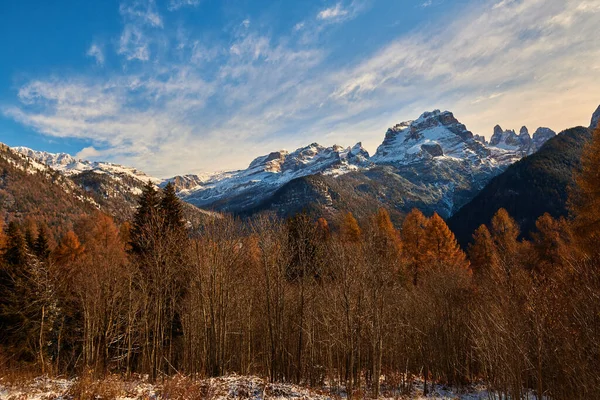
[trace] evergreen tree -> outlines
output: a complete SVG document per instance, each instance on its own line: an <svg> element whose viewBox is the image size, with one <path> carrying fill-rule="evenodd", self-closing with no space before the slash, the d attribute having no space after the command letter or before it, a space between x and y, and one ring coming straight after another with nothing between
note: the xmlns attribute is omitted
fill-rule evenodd
<svg viewBox="0 0 600 400"><path fill-rule="evenodd" d="M41 261L47 261L49 257L50 253L50 249L48 237L47 230L44 226L41 226L37 237L35 242L33 246L33 251L37 258Z"/></svg>
<svg viewBox="0 0 600 400"><path fill-rule="evenodd" d="M27 261L27 243L17 223L13 221L9 224L7 234L7 240L6 249L4 255L4 260L7 265L13 268L21 267L25 265Z"/></svg>
<svg viewBox="0 0 600 400"><path fill-rule="evenodd" d="M159 209L164 219L165 228L170 231L180 232L185 230L185 221L183 215L183 207L180 199L176 196L175 187L170 181L163 190L163 194L160 202Z"/></svg>
<svg viewBox="0 0 600 400"><path fill-rule="evenodd" d="M158 211L161 201L159 196L153 184L149 181L144 187L133 222L130 234L130 239L131 251L136 254L141 254L150 250L149 237L159 229L158 223L159 215Z"/></svg>
<svg viewBox="0 0 600 400"><path fill-rule="evenodd" d="M32 252L34 251L36 239L35 235L32 228L28 226L25 230L25 235L24 235L26 246L27 244L27 249Z"/></svg>

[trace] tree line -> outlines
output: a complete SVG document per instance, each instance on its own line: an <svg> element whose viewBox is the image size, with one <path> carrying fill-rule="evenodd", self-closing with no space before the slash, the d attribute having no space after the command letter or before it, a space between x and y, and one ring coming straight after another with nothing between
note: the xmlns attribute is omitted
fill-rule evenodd
<svg viewBox="0 0 600 400"><path fill-rule="evenodd" d="M433 381L458 386L483 380L495 392L514 399L525 398L528 390L556 399L588 399L598 397L600 346L600 134L597 130L584 155L570 203L572 218L560 220L544 214L536 223L537 231L529 240L520 240L519 227L505 210L500 209L489 223L478 228L467 251L463 251L443 219L436 214L429 217L414 209L397 228L384 208L360 223L349 212L333 225L302 213L285 221L265 214L244 222L230 216L215 217L194 228L187 225L172 184L159 192L149 183L144 190L133 222L118 225L106 214L85 215L56 244L44 225L9 223L0 236L2 251L0 274L0 361L5 369L36 368L46 374L77 374L88 370L99 376L109 373L148 374L153 381L174 374L217 376L230 373L257 374L281 381L320 386L326 382L353 397L365 392L377 397L383 389L408 393L413 376L425 379L425 393Z"/></svg>

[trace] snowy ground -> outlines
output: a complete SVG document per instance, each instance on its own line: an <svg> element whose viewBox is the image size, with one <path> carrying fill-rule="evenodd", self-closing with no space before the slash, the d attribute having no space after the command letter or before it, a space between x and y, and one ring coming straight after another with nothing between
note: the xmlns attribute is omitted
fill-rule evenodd
<svg viewBox="0 0 600 400"><path fill-rule="evenodd" d="M196 381L185 378L174 378L163 384L152 385L142 380L124 381L116 377L110 377L101 382L95 381L38 378L31 381L10 384L0 377L0 400L74 400L82 398L90 399L141 400L181 399L185 400L208 399L213 400L238 399L263 399L282 400L286 399L309 400L342 399L347 397L343 394L339 395L309 389L289 384L270 384L258 377L230 376ZM435 386L427 399L477 400L497 398L485 390L484 386L473 386L469 390L459 393L443 386ZM413 385L413 395L405 396L391 392L385 393L381 399L426 399L417 393L422 393L422 382L417 380ZM369 398L367 394L360 394L357 398Z"/></svg>

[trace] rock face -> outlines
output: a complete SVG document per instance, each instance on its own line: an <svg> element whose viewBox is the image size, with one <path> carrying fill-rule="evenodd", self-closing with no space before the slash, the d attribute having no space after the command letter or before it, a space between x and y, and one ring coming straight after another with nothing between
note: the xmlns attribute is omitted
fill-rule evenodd
<svg viewBox="0 0 600 400"><path fill-rule="evenodd" d="M532 137L529 133L527 127L523 126L518 134L513 130L504 130L498 125L496 125L492 136L489 143L490 146L505 150L523 156L530 155L538 151L541 146L549 139L557 135L555 132L548 128L538 128Z"/></svg>
<svg viewBox="0 0 600 400"><path fill-rule="evenodd" d="M597 128L600 121L600 106L599 106L594 113L591 120L590 129L595 129Z"/></svg>

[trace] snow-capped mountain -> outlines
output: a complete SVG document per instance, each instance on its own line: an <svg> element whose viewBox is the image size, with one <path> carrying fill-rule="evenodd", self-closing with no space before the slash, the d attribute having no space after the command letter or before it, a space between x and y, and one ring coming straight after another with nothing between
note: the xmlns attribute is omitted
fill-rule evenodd
<svg viewBox="0 0 600 400"><path fill-rule="evenodd" d="M66 153L51 153L42 151L38 151L25 147L15 147L14 150L40 163L48 166L55 170L60 172L67 176L71 176L90 171L100 174L107 174L114 177L121 176L127 176L145 182L150 181L158 185L163 181L158 178L152 177L135 168L106 162L96 162L78 159Z"/></svg>
<svg viewBox="0 0 600 400"><path fill-rule="evenodd" d="M61 176L66 184L80 193L82 200L93 203L96 207L120 220L130 219L138 203L138 199L143 187L150 181L157 186L164 186L168 181L150 176L136 168L105 162L95 162L77 159L66 153L58 154L34 150L24 147L14 147L11 151L22 159L25 165L34 173L57 174ZM207 215L212 214L191 205L186 205L184 210L186 217L191 223L195 224ZM200 182L201 178L194 176L189 178L188 186L194 186ZM174 180L183 184L180 180L174 178Z"/></svg>
<svg viewBox="0 0 600 400"><path fill-rule="evenodd" d="M217 176L207 180L192 188L187 187L180 194L183 199L199 206L242 213L255 209L272 209L285 214L287 209L298 209L294 202L305 201L307 209L312 198L320 197L323 204L330 208L336 208L335 199L351 196L358 190L365 190L367 184L376 184L380 192L373 191L369 196L377 198L378 204L404 209L414 206L430 209L448 217L467 201L493 177L524 156L536 150L549 137L555 134L551 131L539 130L526 144L514 143L511 135L498 132L492 143L487 143L483 137L474 135L448 111L433 110L422 114L418 119L400 123L387 130L384 140L371 158L360 143L351 148L336 146L327 148L314 143L291 153L280 151L256 158L247 169ZM332 176L338 183L353 180L355 188L344 187L343 194L330 194L326 188L333 186ZM295 183L299 178L319 176L328 178L303 180L303 184ZM525 127L521 138L526 139L529 135ZM402 185L403 189L398 191L391 185Z"/></svg>
<svg viewBox="0 0 600 400"><path fill-rule="evenodd" d="M503 130L498 124L494 128L494 132L489 142L489 146L506 150L522 156L530 155L538 151L545 142L557 134L549 128L541 127L534 132L533 137L530 135L527 127L523 126L518 134L518 136L514 130Z"/></svg>
<svg viewBox="0 0 600 400"><path fill-rule="evenodd" d="M474 139L474 135L448 111L435 110L431 112L425 112L417 120L402 122L387 130L383 143L378 147L376 154L370 160L377 164L386 164L407 165L421 160L447 158L466 160L476 163L491 161L491 151L481 142Z"/></svg>
<svg viewBox="0 0 600 400"><path fill-rule="evenodd" d="M213 205L218 202L232 205L219 207L220 210L238 211L246 208L255 206L285 184L296 178L318 174L338 176L351 171L356 171L368 165L369 154L359 143L352 147L344 148L340 146L325 147L314 143L308 146L300 148L290 153L285 150L276 151L257 158L252 161L247 169L228 173L222 173L203 181L193 188L181 190L179 194L182 199L198 206Z"/></svg>
<svg viewBox="0 0 600 400"><path fill-rule="evenodd" d="M82 188L104 198L125 198L127 203L133 203L142 186L150 180L157 186L163 186L170 182L174 184L180 198L196 206L213 210L247 214L263 210L271 210L283 215L309 208L317 208L323 213L355 208L356 213L365 212L374 207L387 207L401 214L415 207L448 217L473 198L492 178L523 157L537 151L544 142L556 134L548 128L540 128L531 136L525 126L518 133L496 126L489 142L483 136L472 133L448 111L434 110L423 114L415 120L402 122L388 129L382 143L371 158L360 142L352 147L333 146L327 147L314 143L291 152L280 150L256 158L243 170L200 175L183 175L164 180L151 177L137 169L109 163L78 160L67 154L54 154L36 151L26 148L15 148L19 153L41 165L46 165L69 177Z"/></svg>

